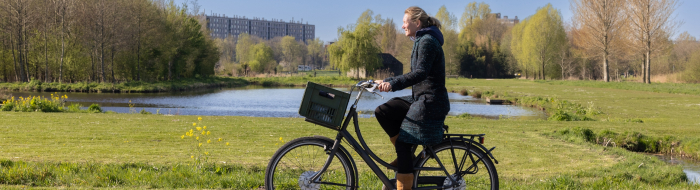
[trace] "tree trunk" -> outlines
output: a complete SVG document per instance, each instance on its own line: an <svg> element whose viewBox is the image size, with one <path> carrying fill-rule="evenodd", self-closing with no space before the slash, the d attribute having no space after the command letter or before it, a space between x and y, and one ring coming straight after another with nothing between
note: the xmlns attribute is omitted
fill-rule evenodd
<svg viewBox="0 0 700 190"><path fill-rule="evenodd" d="M609 82L610 80L609 73L608 56L608 52L606 51L604 51L603 60L603 70L604 78L603 76L604 82Z"/></svg>
<svg viewBox="0 0 700 190"><path fill-rule="evenodd" d="M89 77L90 82L94 82L96 77L95 72L95 56L96 52L95 54L96 43L95 42L95 46L93 46L91 53L90 51L91 65L91 71L92 71Z"/></svg>
<svg viewBox="0 0 700 190"><path fill-rule="evenodd" d="M17 59L18 59L15 52L14 43L12 32L10 32L10 41L12 54L13 62L13 68L15 75L15 81L19 81L18 76L19 78L19 74L17 68Z"/></svg>
<svg viewBox="0 0 700 190"><path fill-rule="evenodd" d="M26 78L25 63L23 52L24 48L23 38L21 28L18 33L19 33L18 40L19 67L20 81L22 82L26 82Z"/></svg>
<svg viewBox="0 0 700 190"><path fill-rule="evenodd" d="M114 57L115 51L116 51L114 46L112 47L111 58L111 77L112 83L115 83L114 68Z"/></svg>
<svg viewBox="0 0 700 190"><path fill-rule="evenodd" d="M45 82L49 82L50 81L49 77L48 66L48 49L47 32L47 23L45 23L44 31L45 45L45 69L44 80Z"/></svg>
<svg viewBox="0 0 700 190"><path fill-rule="evenodd" d="M173 60L170 60L168 63L168 80L169 82L172 78L172 72Z"/></svg>
<svg viewBox="0 0 700 190"><path fill-rule="evenodd" d="M66 13L62 12L61 21L61 53L59 71L59 83L62 83L62 79L63 74L62 70L63 66L65 51L65 44L64 40L65 32L65 14Z"/></svg>
<svg viewBox="0 0 700 190"><path fill-rule="evenodd" d="M101 72L101 82L105 82L107 80L105 80L104 61L104 43L105 45L104 38L104 15L102 12L100 27L100 45L101 45L100 49L101 53L100 51Z"/></svg>
<svg viewBox="0 0 700 190"><path fill-rule="evenodd" d="M649 84L651 83L650 78L650 57L651 51L649 50L647 50L646 55L646 83Z"/></svg>
<svg viewBox="0 0 700 190"><path fill-rule="evenodd" d="M647 59L646 54L642 54L642 83L647 83Z"/></svg>

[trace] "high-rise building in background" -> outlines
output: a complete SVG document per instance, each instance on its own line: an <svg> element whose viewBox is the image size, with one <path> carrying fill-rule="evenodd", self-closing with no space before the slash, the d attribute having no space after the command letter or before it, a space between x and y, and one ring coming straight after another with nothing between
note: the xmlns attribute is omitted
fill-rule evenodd
<svg viewBox="0 0 700 190"><path fill-rule="evenodd" d="M271 19L273 20L267 20L263 18L249 18L236 16L232 17L227 17L224 15L218 15L214 14L206 16L207 23L206 27L210 30L211 37L218 38L225 38L229 35L236 36L240 34L245 33L265 39L271 39L277 37L292 36L296 39L304 42L308 39L315 39L315 25L305 24L300 21L296 21L292 20L288 22L281 20Z"/></svg>
<svg viewBox="0 0 700 190"><path fill-rule="evenodd" d="M500 21L502 23L507 24L512 26L519 23L519 22L520 21L516 15L514 19L509 19L508 16L503 16L503 18L501 17L501 13L492 13L492 15L496 17L496 19Z"/></svg>

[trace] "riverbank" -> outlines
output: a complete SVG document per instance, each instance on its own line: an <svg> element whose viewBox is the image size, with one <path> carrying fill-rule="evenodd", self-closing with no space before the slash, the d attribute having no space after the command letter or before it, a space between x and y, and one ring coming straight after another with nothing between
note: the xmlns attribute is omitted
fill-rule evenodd
<svg viewBox="0 0 700 190"><path fill-rule="evenodd" d="M112 83L85 82L71 83L59 83L55 82L49 83L44 83L39 81L35 81L20 83L0 83L0 90L19 92L31 92L35 91L50 92L73 92L96 93L151 93L166 92L187 91L210 88L233 87L237 87L249 85L259 85L267 87L274 87L305 86L309 81L333 87L349 87L357 83L359 80L348 77L338 76L290 76L288 77L242 77L238 78L224 77L212 77L192 79L187 79L171 81L151 82L136 81L112 84Z"/></svg>
<svg viewBox="0 0 700 190"><path fill-rule="evenodd" d="M0 89L8 91L33 91L56 92L74 92L97 93L144 93L165 92L184 91L200 89L226 87L231 87L244 86L250 84L247 80L240 78L206 77L207 78L186 79L170 81L152 82L148 82L136 81L112 84L112 83L83 82L73 83L59 83L55 82L49 83L44 83L39 81L35 81L20 83L0 83Z"/></svg>

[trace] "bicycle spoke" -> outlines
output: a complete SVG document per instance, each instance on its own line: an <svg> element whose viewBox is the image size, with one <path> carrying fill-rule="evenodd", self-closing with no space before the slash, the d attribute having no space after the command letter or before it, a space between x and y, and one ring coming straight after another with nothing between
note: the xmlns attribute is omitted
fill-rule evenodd
<svg viewBox="0 0 700 190"><path fill-rule="evenodd" d="M352 171L351 166L345 158L340 158L342 154L338 153L334 156L333 160L326 171L319 177L319 182L309 184L308 181L322 168L329 156L325 150L324 147L326 141L318 141L310 142L301 141L290 143L288 148L273 157L266 173L266 188L269 184L270 188L279 189L349 189L352 184L351 182L354 174ZM300 188L301 184L305 188Z"/></svg>
<svg viewBox="0 0 700 190"><path fill-rule="evenodd" d="M435 154L446 168L456 168L456 172L449 174L457 179L459 189L490 189L493 187L497 187L497 179L493 180L486 163L484 159L490 159L483 153L475 154L481 150L477 150L466 144L451 144L447 142L439 146L435 146L434 149L436 152ZM419 184L419 187L432 186L441 186L445 183L451 183L451 182L442 171L418 171L418 177L442 176L443 181L439 181L432 180L430 184ZM426 158L420 161L421 167L439 167L435 158ZM496 177L495 168L493 170L493 177ZM492 164L489 160L488 165Z"/></svg>

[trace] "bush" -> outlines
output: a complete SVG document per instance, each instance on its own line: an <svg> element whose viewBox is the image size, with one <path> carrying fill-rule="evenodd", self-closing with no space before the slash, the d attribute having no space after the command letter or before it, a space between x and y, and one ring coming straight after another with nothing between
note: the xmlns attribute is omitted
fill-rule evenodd
<svg viewBox="0 0 700 190"><path fill-rule="evenodd" d="M482 93L479 91L475 91L472 96L475 98L481 98L482 97Z"/></svg>
<svg viewBox="0 0 700 190"><path fill-rule="evenodd" d="M93 104L89 106L88 111L88 112L97 113L102 113L103 111L99 105L97 104Z"/></svg>
<svg viewBox="0 0 700 190"><path fill-rule="evenodd" d="M700 51L696 51L698 52L695 52L687 63L687 67L681 77L683 81L693 83L700 83Z"/></svg>
<svg viewBox="0 0 700 190"><path fill-rule="evenodd" d="M468 95L468 91L465 89L461 89L463 90L460 90L459 94L463 96L467 96Z"/></svg>
<svg viewBox="0 0 700 190"><path fill-rule="evenodd" d="M46 98L37 96L31 97L19 97L19 99L16 99L13 97L3 102L3 106L0 110L5 111L30 112L59 112L64 111L63 104L64 100L67 99L67 96L57 96L57 97L52 94L52 98Z"/></svg>
<svg viewBox="0 0 700 190"><path fill-rule="evenodd" d="M142 110L138 113L148 115L152 114L153 113L146 111L143 107Z"/></svg>

